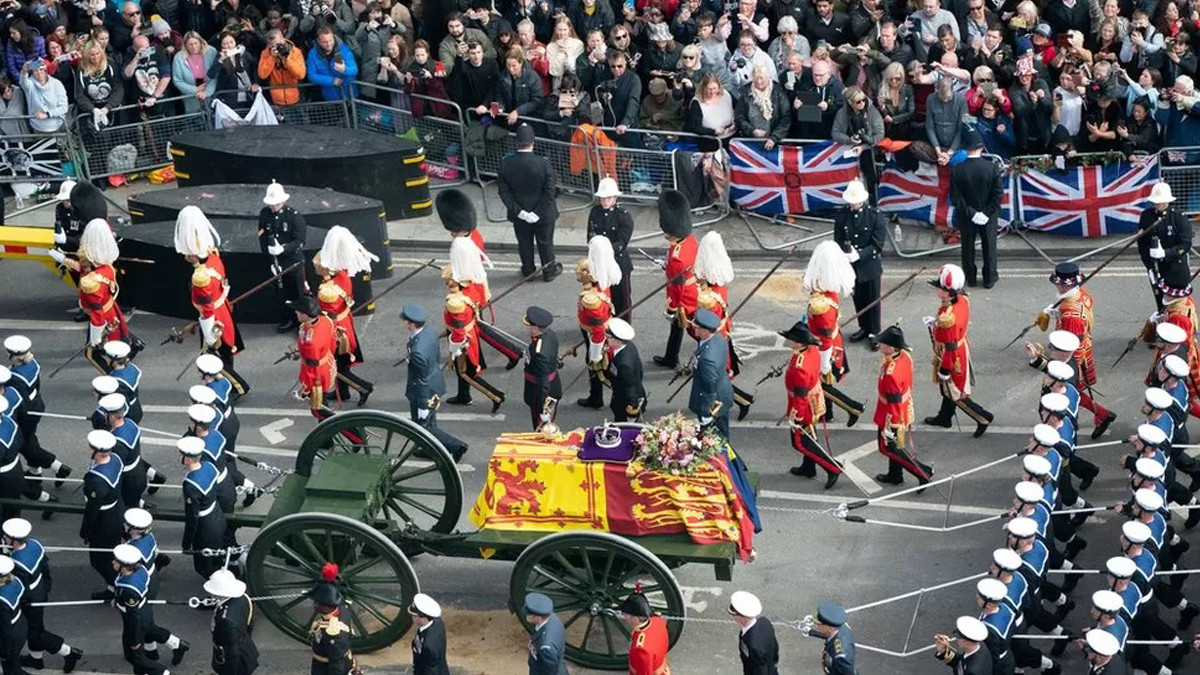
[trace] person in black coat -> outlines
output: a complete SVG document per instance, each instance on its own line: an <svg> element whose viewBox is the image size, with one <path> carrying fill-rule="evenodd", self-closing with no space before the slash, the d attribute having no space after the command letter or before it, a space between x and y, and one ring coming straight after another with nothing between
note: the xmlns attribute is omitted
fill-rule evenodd
<svg viewBox="0 0 1200 675"><path fill-rule="evenodd" d="M208 77L217 81L218 98L224 103L235 110L242 111L246 110L252 105L255 92L261 83L258 73L258 61L254 53L249 49L236 43L237 36L231 33L226 33L221 36L221 50L218 57L213 63L208 72Z"/></svg>
<svg viewBox="0 0 1200 675"><path fill-rule="evenodd" d="M593 30L586 35L586 50L575 59L575 74L579 77L581 91L585 92L590 96L594 95L596 87L600 82L609 79L609 69L607 63L607 46L604 32L599 30Z"/></svg>
<svg viewBox="0 0 1200 675"><path fill-rule="evenodd" d="M869 194L860 180L853 180L842 194L849 208L837 212L835 219L834 241L846 252L855 272L855 283L853 295L855 310L859 311L879 298L882 269L881 258L886 236L884 216L877 209L868 204ZM881 331L881 304L876 304L871 309L861 314L858 319L859 330L847 337L852 343L869 338L872 350L876 349L875 336Z"/></svg>
<svg viewBox="0 0 1200 675"><path fill-rule="evenodd" d="M535 117L541 115L544 97L541 82L538 76L526 62L522 51L518 48L513 48L505 57L505 70L500 74L490 100L497 105L501 114L494 117L495 124L514 131L520 123L519 117Z"/></svg>
<svg viewBox="0 0 1200 675"><path fill-rule="evenodd" d="M246 594L246 584L238 579L227 569L219 569L213 573L203 586L204 590L218 600L212 622L212 641L213 649L211 666L216 675L251 675L258 667L258 650L253 638L254 605L252 601Z"/></svg>
<svg viewBox="0 0 1200 675"><path fill-rule="evenodd" d="M1180 210L1171 206L1175 200L1169 184L1161 181L1153 187L1149 200L1154 205L1144 210L1139 219L1138 232L1154 229L1152 233L1140 237L1137 241L1138 252L1147 271L1151 287L1159 310L1163 307L1161 284L1164 280L1174 282L1182 280L1181 287L1191 277L1188 262L1188 255L1193 239L1192 226Z"/></svg>
<svg viewBox="0 0 1200 675"><path fill-rule="evenodd" d="M767 618L762 616L762 603L757 597L747 591L735 591L731 596L728 612L740 629L738 644L743 675L778 675L779 649L773 626Z"/></svg>
<svg viewBox="0 0 1200 675"><path fill-rule="evenodd" d="M598 203L590 210L587 223L587 241L596 236L606 236L612 244L614 256L622 274L621 281L610 289L613 308L613 316L631 320L631 276L634 268L627 248L634 230L633 218L626 209L616 203L621 194L615 178L607 177L600 180L596 195Z"/></svg>
<svg viewBox="0 0 1200 675"><path fill-rule="evenodd" d="M641 79L629 68L629 59L624 52L610 52L608 62L611 77L597 85L595 100L600 103L603 113L603 126L615 128L614 140L620 145L636 147L639 141L635 134L627 134L627 130L637 128L640 121L640 104L642 97Z"/></svg>
<svg viewBox="0 0 1200 675"><path fill-rule="evenodd" d="M451 675L447 660L447 639L445 626L441 618L442 610L439 604L427 594L419 593L414 596L408 611L416 628L412 641L413 675Z"/></svg>
<svg viewBox="0 0 1200 675"><path fill-rule="evenodd" d="M258 235L261 251L271 258L270 269L272 275L278 274L298 262L302 262L307 228L304 216L285 204L290 197L281 185L273 181L267 188L263 200L265 205L258 217ZM306 294L307 290L304 267L300 266L281 277L278 285L282 291L280 299L280 322L275 329L280 333L288 333L299 327L294 310L287 304Z"/></svg>
<svg viewBox="0 0 1200 675"><path fill-rule="evenodd" d="M554 236L555 222L558 217L555 176L548 159L533 152L534 132L528 124L522 123L516 132L516 152L501 161L498 174L498 186L501 199L506 208L509 221L513 224L518 243L522 276L528 277L537 269L534 263L534 244L536 243L544 280L551 281L562 272L562 264L555 261Z"/></svg>
<svg viewBox="0 0 1200 675"><path fill-rule="evenodd" d="M998 233L998 218L1003 196L1002 172L998 164L981 156L983 149L982 139L974 129L967 129L964 133L965 144L968 150L968 158L951 169L950 184L950 203L955 208L954 225L962 233L961 244L961 258L967 286L976 286L978 273L975 259L975 241L979 236L983 255L983 286L990 289L998 279L996 242Z"/></svg>
<svg viewBox="0 0 1200 675"><path fill-rule="evenodd" d="M549 328L553 320L552 314L543 308L530 306L523 320L530 336L530 341L526 349L524 373L525 383L523 401L529 406L534 430L554 421L557 411L557 404L562 396L562 386L558 374L559 344L555 332Z"/></svg>
<svg viewBox="0 0 1200 675"><path fill-rule="evenodd" d="M604 375L611 385L612 395L609 406L616 422L639 421L646 404L646 391L643 384L643 367L637 348L632 342L635 336L635 331L629 323L621 318L612 317L606 327L607 345L610 355L607 368Z"/></svg>

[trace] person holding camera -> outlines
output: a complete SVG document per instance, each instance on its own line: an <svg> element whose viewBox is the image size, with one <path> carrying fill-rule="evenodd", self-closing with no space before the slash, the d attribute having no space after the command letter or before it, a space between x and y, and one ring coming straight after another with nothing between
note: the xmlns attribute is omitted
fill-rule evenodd
<svg viewBox="0 0 1200 675"><path fill-rule="evenodd" d="M1193 79L1185 75L1179 75L1171 88L1164 91L1159 99L1155 116L1163 134L1164 147L1175 147L1193 145L1196 138L1200 138L1200 97L1196 92Z"/></svg>
<svg viewBox="0 0 1200 675"><path fill-rule="evenodd" d="M650 80L648 87L649 93L643 100L640 107L640 128L661 131L673 132L682 130L682 120L681 91L672 89L662 77L655 77Z"/></svg>
<svg viewBox="0 0 1200 675"><path fill-rule="evenodd" d="M769 45L767 52L776 67L776 71L781 73L787 68L788 56L793 53L799 54L802 59L807 59L811 54L811 48L807 38L799 33L797 20L792 15L785 15L777 24L778 36Z"/></svg>
<svg viewBox="0 0 1200 675"><path fill-rule="evenodd" d="M578 56L575 61L574 71L580 80L580 89L585 92L594 92L597 85L608 77L609 72L607 64L607 46L604 33L598 29L586 33L586 43L583 53Z"/></svg>
<svg viewBox="0 0 1200 675"><path fill-rule="evenodd" d="M260 88L257 59L242 45L238 43L237 35L226 31L219 37L219 56L209 71L209 77L217 82L218 95L225 104L240 111L248 110Z"/></svg>
<svg viewBox="0 0 1200 675"><path fill-rule="evenodd" d="M171 66L168 57L157 47L151 44L148 37L142 33L134 38L132 47L126 58L126 62L122 74L124 79L130 82L133 102L137 105L139 118L143 120L159 117L161 112L158 103L171 83Z"/></svg>
<svg viewBox="0 0 1200 675"><path fill-rule="evenodd" d="M61 81L49 75L45 60L26 61L22 68L20 79L20 85L25 95L27 112L31 115L30 126L35 133L54 133L63 128L69 107L69 103L66 91Z"/></svg>
<svg viewBox="0 0 1200 675"><path fill-rule="evenodd" d="M1144 9L1135 9L1131 16L1129 33L1123 40L1119 58L1121 63L1138 71L1150 67L1162 69L1165 59L1165 42L1162 34L1158 32L1150 22L1149 14Z"/></svg>
<svg viewBox="0 0 1200 675"><path fill-rule="evenodd" d="M1128 157L1137 154L1151 155L1156 153L1162 148L1162 144L1157 123L1153 116L1153 107L1147 99L1141 98L1134 101L1132 108L1132 114L1121 124L1117 126L1116 131L1121 143L1121 149Z"/></svg>
<svg viewBox="0 0 1200 675"><path fill-rule="evenodd" d="M611 79L601 82L596 89L603 113L603 126L615 127L616 142L627 147L637 144L637 139L625 133L629 128L636 128L639 120L639 111L641 96L641 80L630 70L628 57L622 52L614 52L609 55L609 66Z"/></svg>
<svg viewBox="0 0 1200 675"><path fill-rule="evenodd" d="M790 117L787 97L781 89L775 85L773 74L764 66L760 64L753 67L751 80L745 94L737 102L735 114L740 135L763 140L765 150L772 150L787 134L790 124Z"/></svg>
<svg viewBox="0 0 1200 675"><path fill-rule="evenodd" d="M451 12L446 17L446 23L447 35L442 40L438 48L438 60L444 64L447 75L452 75L456 66L470 58L469 50L470 44L477 44L483 46L483 56L494 62L497 54L493 43L483 31L475 28L467 28L463 14L459 12Z"/></svg>
<svg viewBox="0 0 1200 675"><path fill-rule="evenodd" d="M753 71L760 66L766 69L772 81L778 75L773 61L767 53L758 47L754 34L748 30L744 30L741 35L736 50L729 59L728 66L734 85L734 89L739 98L745 95L753 78Z"/></svg>
<svg viewBox="0 0 1200 675"><path fill-rule="evenodd" d="M319 85L323 99L327 101L356 98L358 93L355 81L358 74L357 62L349 46L340 38L335 35L334 29L329 26L324 26L318 29L316 42L307 55L306 66L309 81Z"/></svg>
<svg viewBox="0 0 1200 675"><path fill-rule="evenodd" d="M273 104L277 106L285 106L297 104L301 98L300 89L296 86L306 78L307 67L303 56L295 44L285 38L281 30L275 28L268 31L266 35L268 45L263 51L258 62L258 73L260 80L270 87L268 94Z"/></svg>
<svg viewBox="0 0 1200 675"><path fill-rule="evenodd" d="M873 147L884 139L884 123L881 115L860 87L852 86L845 90L844 103L835 115L831 132L831 140L845 145L860 158L860 164L863 180L867 186L874 187L876 180Z"/></svg>
<svg viewBox="0 0 1200 675"><path fill-rule="evenodd" d="M546 97L542 118L551 123L547 126L548 136L560 141L569 142L576 126L583 123L590 123L592 102L588 94L582 87L579 77L574 72L566 72L561 77L557 90Z"/></svg>
<svg viewBox="0 0 1200 675"><path fill-rule="evenodd" d="M669 28L666 23L657 23L650 26L648 32L649 46L638 63L643 82L649 82L651 78L669 78L673 77L678 66L681 52L681 47L674 39Z"/></svg>
<svg viewBox="0 0 1200 675"><path fill-rule="evenodd" d="M726 42L730 51L737 50L744 32L750 32L756 45L760 43L766 46L769 36L769 22L766 16L758 10L758 4L756 0L737 0L736 5L733 9L727 11L728 21L727 25L728 35ZM727 7L735 3L725 3Z"/></svg>
<svg viewBox="0 0 1200 675"><path fill-rule="evenodd" d="M352 9L346 0L313 0L308 12L304 15L300 22L300 34L311 40L319 39L320 29L325 28L331 28L335 36L341 40L352 39L357 25Z"/></svg>
<svg viewBox="0 0 1200 675"><path fill-rule="evenodd" d="M559 16L555 21L553 29L553 39L545 46L546 56L548 63L548 73L551 79L553 89L559 89L563 76L568 73L574 73L578 62L585 52L585 45L576 35L570 20L563 16Z"/></svg>

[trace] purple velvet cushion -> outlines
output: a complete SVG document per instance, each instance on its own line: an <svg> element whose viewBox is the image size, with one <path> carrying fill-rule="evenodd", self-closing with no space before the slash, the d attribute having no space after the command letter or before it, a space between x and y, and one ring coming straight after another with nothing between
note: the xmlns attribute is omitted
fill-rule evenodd
<svg viewBox="0 0 1200 675"><path fill-rule="evenodd" d="M618 427L621 435L621 442L614 447L608 448L601 447L597 444L596 431L601 427L592 427L585 432L585 438L578 456L581 460L592 461L629 462L635 454L634 440L642 430L635 428L628 428Z"/></svg>

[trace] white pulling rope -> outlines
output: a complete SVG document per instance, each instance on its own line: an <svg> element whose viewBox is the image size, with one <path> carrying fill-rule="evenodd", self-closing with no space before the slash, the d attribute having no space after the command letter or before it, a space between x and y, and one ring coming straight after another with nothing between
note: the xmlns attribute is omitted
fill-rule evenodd
<svg viewBox="0 0 1200 675"><path fill-rule="evenodd" d="M851 510L874 504L933 487L974 473L981 471L1022 456L1021 454L1012 454L970 469L935 480L909 488L877 497L862 500L845 505L847 510Z"/></svg>
<svg viewBox="0 0 1200 675"><path fill-rule="evenodd" d="M1079 450L1099 448L1124 444L1129 444L1125 438L1120 440L1116 440L1103 442L1079 445L1075 446L1073 450ZM1182 446L1173 446L1177 448ZM1187 447L1186 445L1181 447Z"/></svg>
<svg viewBox="0 0 1200 675"><path fill-rule="evenodd" d="M280 486L263 487L247 487L239 485L234 487L235 493L240 494L244 494L248 492L253 492L260 495L265 494L275 494L280 488ZM27 480L50 482L84 483L84 479L76 478L59 478L52 476L43 476L27 475L23 477ZM170 489L184 489L183 484L155 483L148 487Z"/></svg>
<svg viewBox="0 0 1200 675"><path fill-rule="evenodd" d="M987 576L987 572L983 572L933 586L919 589L866 604L845 609L847 614L852 613L903 600L917 595L958 585L974 581Z"/></svg>

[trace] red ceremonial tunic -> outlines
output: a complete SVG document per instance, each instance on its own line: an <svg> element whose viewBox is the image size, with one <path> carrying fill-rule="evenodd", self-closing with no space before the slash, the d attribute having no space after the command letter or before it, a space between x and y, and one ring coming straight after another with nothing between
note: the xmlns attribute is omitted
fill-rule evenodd
<svg viewBox="0 0 1200 675"><path fill-rule="evenodd" d="M1200 324L1195 303L1191 295L1166 303L1162 311L1164 316L1163 321L1175 324L1184 329L1188 337L1186 344L1186 355L1180 353L1180 357L1185 357L1189 365L1190 373L1187 383L1190 398L1194 399L1200 396L1200 389L1197 384L1200 380L1200 349L1198 349L1195 331ZM1155 354L1155 364L1159 354Z"/></svg>
<svg viewBox="0 0 1200 675"><path fill-rule="evenodd" d="M352 312L353 294L351 279L347 271L342 270L323 279L316 295L320 309L333 318L337 328L344 332L348 353L354 356L354 361L362 361L357 340Z"/></svg>
<svg viewBox="0 0 1200 675"><path fill-rule="evenodd" d="M477 322L477 306L474 299L465 291L455 291L447 294L443 317L446 327L449 332L449 340L453 343L460 344L465 342L464 353L469 363L477 368L481 366L479 328ZM476 374L483 373L480 369ZM471 286L480 286L478 283Z"/></svg>
<svg viewBox="0 0 1200 675"><path fill-rule="evenodd" d="M655 616L650 618L643 624L634 629L632 633L629 654L629 675L668 675L671 671L667 661L669 646L669 638L666 624L663 618Z"/></svg>
<svg viewBox="0 0 1200 675"><path fill-rule="evenodd" d="M669 248L666 263L665 274L668 281L667 289L667 311L675 312L682 308L688 318L696 312L698 291L696 279L692 271L698 253L698 244L694 236L690 235Z"/></svg>
<svg viewBox="0 0 1200 675"><path fill-rule="evenodd" d="M330 391L334 388L336 379L335 344L335 323L328 317L322 314L312 321L303 323L298 330L298 350L301 362L299 380L305 395L311 394L316 389L322 393Z"/></svg>
<svg viewBox="0 0 1200 675"><path fill-rule="evenodd" d="M105 329L104 340L128 340L128 332L124 316L120 308L116 303L119 287L116 281L116 270L110 265L101 265L82 275L79 281L79 306L87 313L91 325Z"/></svg>
<svg viewBox="0 0 1200 675"><path fill-rule="evenodd" d="M473 229L468 236L469 239L476 244L481 253L485 253L485 245L483 237L481 233L478 229Z"/></svg>
<svg viewBox="0 0 1200 675"><path fill-rule="evenodd" d="M838 293L830 291L815 291L810 294L807 313L809 331L821 341L820 351L832 350L832 372L836 380L840 381L846 372L843 339L839 326L840 307Z"/></svg>
<svg viewBox="0 0 1200 675"><path fill-rule="evenodd" d="M607 324L613 313L610 289L601 290L593 285L582 289L580 293L577 308L577 316L581 330L586 334L592 343L601 343L606 341L605 331Z"/></svg>
<svg viewBox="0 0 1200 675"><path fill-rule="evenodd" d="M219 340L236 353L238 350L236 329L227 296L229 288L223 262L215 250L204 261L196 264L192 278L191 293L191 301L202 320L213 319L220 328Z"/></svg>
<svg viewBox="0 0 1200 675"><path fill-rule="evenodd" d="M1076 293L1062 300L1058 307L1059 315L1056 322L1056 329L1067 331L1077 336L1080 341L1080 347L1074 354L1079 381L1081 388L1093 385L1098 381L1094 360L1093 343L1090 333L1094 325L1093 307L1095 300L1085 288L1078 288Z"/></svg>
<svg viewBox="0 0 1200 675"><path fill-rule="evenodd" d="M787 365L784 378L787 400L787 418L803 426L813 426L818 418L825 414L825 404L820 378L821 359L818 346L810 345L801 350L793 351Z"/></svg>
<svg viewBox="0 0 1200 675"><path fill-rule="evenodd" d="M462 292L474 303L476 311L486 306L492 311L488 303L491 297L490 288L486 282L471 282L465 286ZM493 311L490 315L493 323L495 319Z"/></svg>
<svg viewBox="0 0 1200 675"><path fill-rule="evenodd" d="M970 315L969 301L965 295L959 294L956 302L944 301L939 308L932 330L934 355L938 368L949 372L951 381L962 394L969 395L971 390L970 379L970 349L967 337ZM937 382L936 371L933 380Z"/></svg>
<svg viewBox="0 0 1200 675"><path fill-rule="evenodd" d="M877 402L874 417L874 422L878 428L899 427L906 428L912 424L915 416L911 392L913 384L913 366L911 356L907 351L902 350L889 357L885 356L881 363L877 384Z"/></svg>

